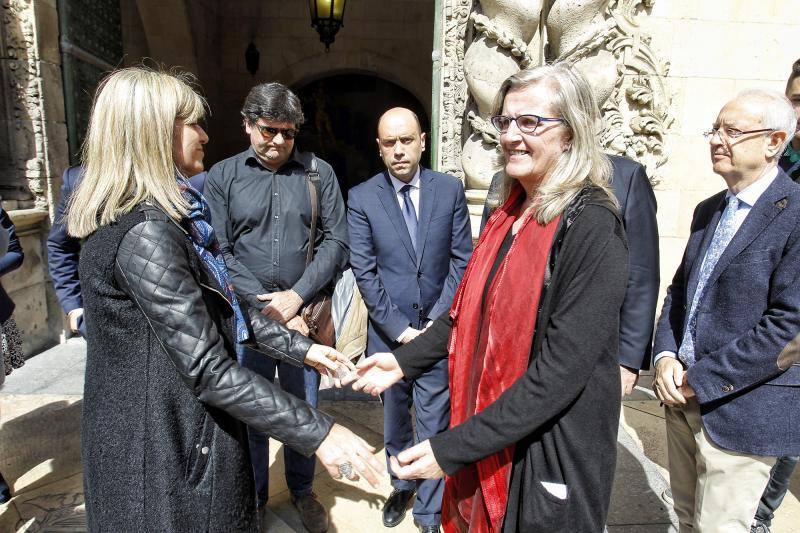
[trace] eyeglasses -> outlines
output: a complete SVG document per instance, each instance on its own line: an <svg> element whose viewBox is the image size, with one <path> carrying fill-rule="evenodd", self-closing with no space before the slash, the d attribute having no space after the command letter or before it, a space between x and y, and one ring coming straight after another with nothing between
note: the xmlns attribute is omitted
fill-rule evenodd
<svg viewBox="0 0 800 533"><path fill-rule="evenodd" d="M506 133L512 122L516 122L517 127L521 132L530 134L534 133L538 126L543 122L560 122L567 124L565 119L561 118L556 118L544 117L533 114L526 114L515 117L511 117L503 115L496 115L491 117L490 121L494 128L498 130L501 134Z"/></svg>
<svg viewBox="0 0 800 533"><path fill-rule="evenodd" d="M285 139L290 140L294 139L298 132L298 130L291 128L276 128L255 123L254 125L258 130L262 137L266 140L272 140L279 132Z"/></svg>
<svg viewBox="0 0 800 533"><path fill-rule="evenodd" d="M719 134L722 139L723 136L731 139L736 139L746 134L772 132L776 131L775 129L767 128L743 131L736 128L728 127L713 127L710 129L703 132L703 136L709 141L715 134Z"/></svg>

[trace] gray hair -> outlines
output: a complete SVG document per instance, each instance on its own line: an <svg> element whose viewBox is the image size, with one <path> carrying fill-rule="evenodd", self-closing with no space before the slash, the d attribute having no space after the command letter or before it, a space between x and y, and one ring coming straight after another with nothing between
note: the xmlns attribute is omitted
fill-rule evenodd
<svg viewBox="0 0 800 533"><path fill-rule="evenodd" d="M259 118L277 122L286 122L291 123L298 127L303 124L305 120L300 101L296 94L283 84L275 82L258 84L252 88L246 98L241 113L245 121L251 124L255 124Z"/></svg>
<svg viewBox="0 0 800 533"><path fill-rule="evenodd" d="M597 126L600 122L600 111L591 87L583 75L564 61L520 71L506 79L501 86L495 99L493 114L501 113L506 95L510 92L545 83L552 93L551 103L557 116L563 118L572 135L571 146L559 157L549 178L539 186L536 193L537 205L535 216L540 223L546 223L560 215L585 186L593 185L604 190L616 205L617 203L609 188L612 172L610 160L601 150L598 140ZM499 206L508 198L513 181L502 171L502 186L495 197L489 200L493 208Z"/></svg>
<svg viewBox="0 0 800 533"><path fill-rule="evenodd" d="M761 122L763 127L778 131L786 132L786 138L779 153L775 156L779 158L793 137L797 127L797 116L791 103L785 95L778 91L766 89L745 89L737 95L736 100L752 100L757 101L762 104L761 109Z"/></svg>

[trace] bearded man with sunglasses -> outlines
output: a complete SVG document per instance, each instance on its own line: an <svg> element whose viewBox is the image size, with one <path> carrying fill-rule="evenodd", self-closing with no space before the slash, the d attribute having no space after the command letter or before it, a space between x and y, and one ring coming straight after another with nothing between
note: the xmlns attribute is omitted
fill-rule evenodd
<svg viewBox="0 0 800 533"><path fill-rule="evenodd" d="M308 329L299 314L303 305L311 301L318 292L329 286L348 261L348 246L345 207L335 173L329 164L295 148L295 137L304 120L299 98L283 84L273 82L254 86L246 98L242 109L243 125L250 142L246 150L213 166L209 172L205 192L212 214L213 225L236 292L247 304L262 309L263 314L307 335ZM326 531L328 526L327 513L312 491L315 460L284 447L287 484L305 527L313 533ZM285 365L240 345L236 350L241 363L272 381L278 371L280 385L286 391L316 406L320 376L314 369ZM259 507L265 506L268 495L268 439L266 435L251 431L249 437ZM315 171L319 178L313 180L317 198L317 220L316 242L310 243L312 209L309 180ZM307 252L310 246L314 249L313 260L307 265Z"/></svg>

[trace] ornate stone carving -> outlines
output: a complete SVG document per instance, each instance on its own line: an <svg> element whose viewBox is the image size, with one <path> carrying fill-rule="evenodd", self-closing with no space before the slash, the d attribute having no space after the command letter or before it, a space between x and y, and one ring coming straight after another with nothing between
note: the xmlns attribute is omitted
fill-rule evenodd
<svg viewBox="0 0 800 533"><path fill-rule="evenodd" d="M444 12L443 23L443 51L441 71L441 80L439 158L439 170L463 178L464 174L461 165L461 157L462 129L468 94L463 68L468 23L474 0L442 0L442 8Z"/></svg>
<svg viewBox="0 0 800 533"><path fill-rule="evenodd" d="M659 60L650 46L651 38L643 33L636 14L638 10L652 7L655 0L606 0L605 17L581 38L573 41L569 49L562 51L555 59L567 61L581 68L597 88L604 120L601 142L608 151L636 159L645 165L653 179L657 168L666 162L667 156L664 145L664 136L673 119L669 113L671 97L666 81L670 64ZM604 56L606 65L599 65L595 59Z"/></svg>
<svg viewBox="0 0 800 533"><path fill-rule="evenodd" d="M64 168L65 136L61 72L58 60L58 18L55 2L38 0L4 0L0 5L0 99L0 194L23 242L27 259L21 269L9 274L4 284L17 304L16 314L25 340L22 346L27 353L33 353L57 341L61 326L61 316L53 291L47 289L46 264L43 246L48 218L55 206L53 178Z"/></svg>
<svg viewBox="0 0 800 533"><path fill-rule="evenodd" d="M6 107L12 115L4 118L9 127L10 161L1 185L4 193L24 207L47 208L47 189L46 170L48 166L47 142L42 95L42 79L37 51L33 2L29 0L8 0L2 3L2 48L0 62L2 69Z"/></svg>
<svg viewBox="0 0 800 533"><path fill-rule="evenodd" d="M575 65L588 77L600 102L604 120L601 143L609 151L635 158L647 166L652 177L657 167L665 162L664 134L672 121L669 111L671 97L666 82L669 64L659 60L650 47L650 38L642 32L639 19L645 9L651 8L655 0L485 0L477 2L445 0L444 57L441 124L441 169L464 178L473 215L483 201L488 183L500 164L496 133L487 121L494 95L504 79L518 70L546 61L563 60ZM465 12L468 7L472 11L467 15L472 24L472 31L467 30ZM465 131L463 119L466 115L469 130ZM470 41L465 51L465 39Z"/></svg>
<svg viewBox="0 0 800 533"><path fill-rule="evenodd" d="M520 67L524 69L531 65L534 60L530 55L527 43L506 30L501 26L495 23L485 15L473 11L470 17L476 31L485 35L499 46L509 51L513 57L517 59Z"/></svg>
<svg viewBox="0 0 800 533"><path fill-rule="evenodd" d="M537 32L542 9L542 0L481 0L480 5L481 12L473 12L470 17L473 23L475 38L465 53L464 68L472 104L469 108L468 119L472 132L466 139L463 146L461 161L464 172L467 198L472 213L475 217L480 214L492 176L499 170L502 162L498 149L496 133L487 121L497 92L502 81L525 65L530 65L538 55L538 47L532 51L528 43L533 39Z"/></svg>

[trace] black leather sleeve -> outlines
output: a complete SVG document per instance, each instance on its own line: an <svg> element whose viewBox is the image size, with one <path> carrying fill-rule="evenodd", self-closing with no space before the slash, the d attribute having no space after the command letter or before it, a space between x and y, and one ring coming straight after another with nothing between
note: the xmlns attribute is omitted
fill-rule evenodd
<svg viewBox="0 0 800 533"><path fill-rule="evenodd" d="M258 310L245 304L247 316L253 329L251 339L246 343L249 347L276 359L301 367L304 365L305 356L313 344L312 340L298 332L286 328L276 321L266 317Z"/></svg>
<svg viewBox="0 0 800 533"><path fill-rule="evenodd" d="M262 377L239 365L229 353L205 302L200 286L191 272L181 229L171 221L149 219L135 226L124 237L117 252L115 276L121 287L140 308L159 342L186 384L202 402L219 408L252 427L273 437L306 456L311 456L325 438L334 422L330 417L283 391ZM288 354L292 349L291 336L287 334L261 335L262 339L268 338L274 353Z"/></svg>

